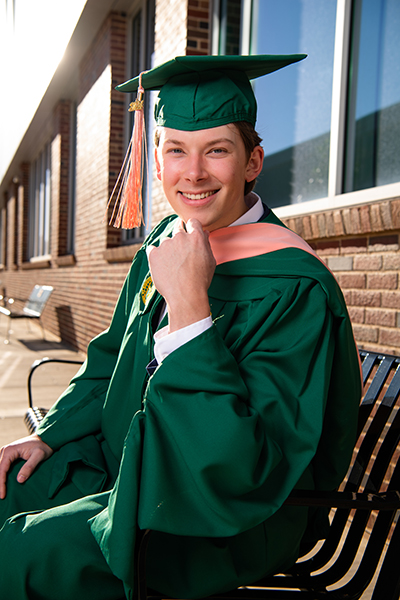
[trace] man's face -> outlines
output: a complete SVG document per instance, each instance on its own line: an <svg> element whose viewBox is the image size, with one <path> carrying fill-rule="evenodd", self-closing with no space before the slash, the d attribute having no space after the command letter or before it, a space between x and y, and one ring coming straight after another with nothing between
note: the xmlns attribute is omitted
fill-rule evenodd
<svg viewBox="0 0 400 600"><path fill-rule="evenodd" d="M253 152L248 162L243 141L237 128L233 125L225 125L219 127L191 132L162 128L156 155L157 177L161 180L166 197L174 211L186 222L190 218L198 219L205 230L211 231L229 225L245 213L248 208L244 201L244 181L252 181L259 173L262 167L263 150L258 146Z"/></svg>

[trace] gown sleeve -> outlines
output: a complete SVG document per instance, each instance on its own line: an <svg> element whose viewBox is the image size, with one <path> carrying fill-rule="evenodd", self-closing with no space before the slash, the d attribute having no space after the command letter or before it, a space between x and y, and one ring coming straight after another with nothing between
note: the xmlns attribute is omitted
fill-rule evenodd
<svg viewBox="0 0 400 600"><path fill-rule="evenodd" d="M143 252L139 252L121 290L109 328L89 342L86 360L77 374L71 381L69 386L49 411L36 432L51 448L57 449L67 443L91 434L96 434L100 432L102 411L109 386L118 358L127 323L136 292L137 281L143 259Z"/></svg>

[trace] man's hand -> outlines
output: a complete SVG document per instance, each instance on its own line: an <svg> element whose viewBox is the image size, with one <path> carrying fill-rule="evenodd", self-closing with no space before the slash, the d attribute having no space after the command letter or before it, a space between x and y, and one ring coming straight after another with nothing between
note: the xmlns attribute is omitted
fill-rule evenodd
<svg viewBox="0 0 400 600"><path fill-rule="evenodd" d="M24 483L31 475L41 461L45 460L53 454L53 450L46 444L35 433L3 447L0 451L0 499L4 499L6 495L6 484L7 474L13 462L18 459L22 459L26 461L18 473L17 480L20 483Z"/></svg>
<svg viewBox="0 0 400 600"><path fill-rule="evenodd" d="M185 227L183 221L179 222L172 238L165 239L158 248L150 246L147 250L151 274L155 287L166 301L168 308L170 333L209 316L210 312L208 297L208 291L215 269L216 263L210 247L207 231L203 231L201 224L197 219L189 219Z"/></svg>

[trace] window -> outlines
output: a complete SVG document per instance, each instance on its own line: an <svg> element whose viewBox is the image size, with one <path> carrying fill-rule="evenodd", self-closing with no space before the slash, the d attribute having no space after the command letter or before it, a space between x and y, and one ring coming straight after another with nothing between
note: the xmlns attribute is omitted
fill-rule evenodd
<svg viewBox="0 0 400 600"><path fill-rule="evenodd" d="M47 144L33 164L31 168L31 188L30 199L29 222L29 257L31 258L48 256L50 252L50 211L51 189L51 167L50 144Z"/></svg>
<svg viewBox="0 0 400 600"><path fill-rule="evenodd" d="M152 67L154 48L155 12L155 0L146 0L142 8L133 19L132 24L131 67L131 72L133 76ZM149 187L151 183L150 179L145 171L142 194L143 198L143 215L145 224L138 228L131 230L123 230L123 243L134 243L142 241L148 230L151 224L147 222L147 209L150 209L147 200L151 195ZM145 94L145 105L147 144L148 150L152 147L152 132L151 125L153 120L150 107L152 96L151 94ZM130 136L132 131L134 122L134 113L129 113L130 117L129 128ZM151 156L152 152L148 151L148 158L149 166L148 173L151 173ZM129 101L134 101L136 97L134 93Z"/></svg>
<svg viewBox="0 0 400 600"><path fill-rule="evenodd" d="M5 264L5 215L6 209L0 207L0 266L4 266ZM0 294L4 295L2 291L1 280L0 283Z"/></svg>
<svg viewBox="0 0 400 600"><path fill-rule="evenodd" d="M68 210L67 246L66 250L68 254L73 254L75 247L75 224L76 202L76 159L77 137L77 105L74 101L71 105L70 134L69 163L70 167L69 172L69 187Z"/></svg>
<svg viewBox="0 0 400 600"><path fill-rule="evenodd" d="M350 69L345 178L345 191L353 191L400 181L400 39L400 4L398 0L356 0L353 5L352 24L352 40Z"/></svg>
<svg viewBox="0 0 400 600"><path fill-rule="evenodd" d="M257 129L262 138L266 157L263 171L258 180L256 191L273 207L332 197L340 194L400 181L400 45L397 40L400 29L400 3L395 0L269 0L220 0L215 4L213 52L224 54L276 54L307 53L306 60L253 82L258 104ZM240 28L236 23L240 14Z"/></svg>

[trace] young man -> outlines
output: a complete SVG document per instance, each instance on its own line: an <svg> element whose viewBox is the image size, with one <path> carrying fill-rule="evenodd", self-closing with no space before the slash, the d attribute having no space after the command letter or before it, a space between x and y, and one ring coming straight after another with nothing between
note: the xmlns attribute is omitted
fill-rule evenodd
<svg viewBox="0 0 400 600"><path fill-rule="evenodd" d="M318 513L282 504L294 488L334 489L347 470L354 442L357 410L361 392L357 353L343 297L332 275L305 242L286 228L249 188L262 169L263 152L254 129L256 105L249 79L272 71L304 57L256 57L180 57L142 75L144 89L158 89L156 169L167 199L176 213L157 226L136 256L119 298L109 329L89 343L87 361L34 435L2 449L0 469L1 520L20 512L5 523L0 533L0 591L12 600L33 599L117 600L124 595L132 599L134 580L134 550L138 529L153 529L148 558L148 585L173 597L200 597L247 583L290 566L298 556L300 542L323 536L327 521ZM121 86L124 92L137 89L137 78Z"/></svg>

